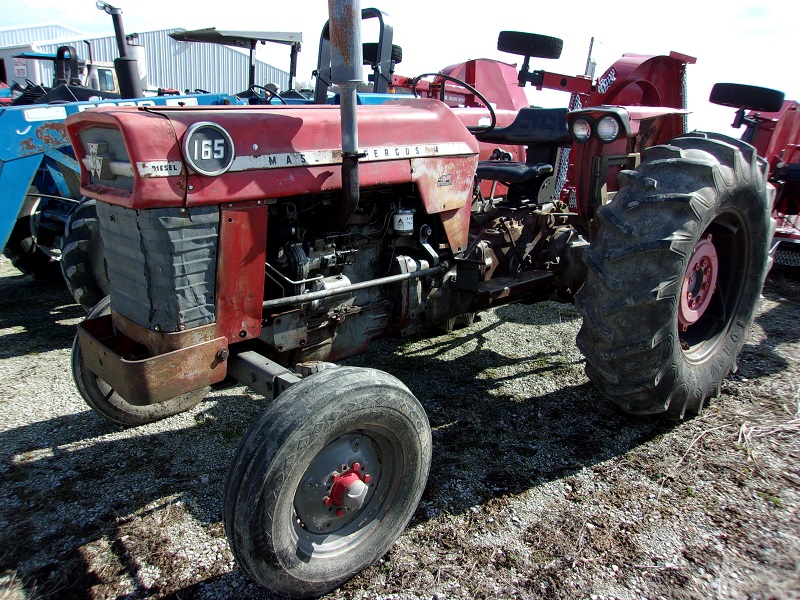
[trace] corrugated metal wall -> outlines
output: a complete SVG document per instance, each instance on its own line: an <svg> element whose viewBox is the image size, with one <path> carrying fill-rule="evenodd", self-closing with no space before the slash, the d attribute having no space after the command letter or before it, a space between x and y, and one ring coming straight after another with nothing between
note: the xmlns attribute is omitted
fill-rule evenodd
<svg viewBox="0 0 800 600"><path fill-rule="evenodd" d="M138 43L144 45L147 65L147 83L150 88L174 88L182 91L200 89L212 92L237 93L246 90L249 65L249 56L230 47L212 44L177 42L167 35L176 29L138 33ZM88 51L84 39L91 43L94 60L101 62L112 62L119 55L114 36L96 38L81 38L73 44L82 58L88 58ZM288 72L257 60L255 82L262 86L273 82L283 91L288 85ZM55 52L60 44L35 44L41 52ZM288 67L289 50L286 46L286 62Z"/></svg>
<svg viewBox="0 0 800 600"><path fill-rule="evenodd" d="M79 31L72 29L53 23L39 26L34 26L19 28L6 28L0 29L0 47L10 46L29 45L32 41L51 40L66 38L72 39L83 34Z"/></svg>

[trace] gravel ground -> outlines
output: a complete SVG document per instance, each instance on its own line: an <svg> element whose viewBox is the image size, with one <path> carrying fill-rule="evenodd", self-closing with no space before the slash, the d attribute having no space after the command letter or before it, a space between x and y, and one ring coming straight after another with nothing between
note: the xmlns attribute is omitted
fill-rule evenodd
<svg viewBox="0 0 800 600"><path fill-rule="evenodd" d="M504 307L485 313L470 328L408 342L381 340L349 364L375 366L403 379L426 407L433 428L434 458L427 489L409 528L385 558L332 594L330 598L800 598L800 326L800 277L797 270L774 269L736 375L723 385L722 394L699 418L677 424L625 415L612 408L586 379L574 339L581 320L573 307L551 303ZM0 257L0 399L4 415L0 427L0 598L271 598L252 584L234 564L221 523L221 492L229 463L241 436L267 403L241 386L216 391L191 411L152 425L125 430L103 420L87 408L73 386L69 364L74 327L83 314L60 286L46 286L20 274Z"/></svg>

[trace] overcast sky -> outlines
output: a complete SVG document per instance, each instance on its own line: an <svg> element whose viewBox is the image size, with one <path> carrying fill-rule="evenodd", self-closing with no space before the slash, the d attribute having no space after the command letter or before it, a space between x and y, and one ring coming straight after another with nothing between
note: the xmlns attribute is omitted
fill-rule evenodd
<svg viewBox="0 0 800 600"><path fill-rule="evenodd" d="M797 46L800 39L800 1L682 0L631 3L565 0L550 3L533 0L506 0L499 2L424 0L361 0L362 8L375 7L387 12L394 27L394 42L403 47L403 60L396 72L412 76L471 58L492 58L514 63L518 58L496 50L497 34L502 30L525 31L559 37L565 41L561 60L537 60L532 67L569 75L583 74L590 37L595 36L594 56L599 75L623 53L664 54L675 51L696 57L698 63L689 67L689 127L732 133L733 110L708 104L708 95L714 82L744 83L780 89L791 99L800 100L800 67L797 62ZM114 4L123 10L125 33L179 27L190 29L205 27L246 30L303 32L304 42L298 66L298 80L310 81L316 60L320 31L328 16L326 0L245 1L241 0L119 0ZM0 28L54 22L94 35L113 34L111 18L94 7L94 0L0 0ZM532 103L548 106L567 106L567 94L552 92L528 94ZM282 47L278 52L263 52L258 58L287 70L288 54ZM367 30L363 41L371 41Z"/></svg>

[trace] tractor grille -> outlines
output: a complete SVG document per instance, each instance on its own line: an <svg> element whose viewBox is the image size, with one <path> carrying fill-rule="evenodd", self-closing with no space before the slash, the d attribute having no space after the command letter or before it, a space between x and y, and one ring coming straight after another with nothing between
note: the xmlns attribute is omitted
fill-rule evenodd
<svg viewBox="0 0 800 600"><path fill-rule="evenodd" d="M130 209L98 202L97 208L111 291L111 306L113 310L140 325L156 331L173 332L201 326L215 321L214 295L216 272L217 241L219 233L219 212L216 206L192 208L187 211L178 208L139 210Z"/></svg>

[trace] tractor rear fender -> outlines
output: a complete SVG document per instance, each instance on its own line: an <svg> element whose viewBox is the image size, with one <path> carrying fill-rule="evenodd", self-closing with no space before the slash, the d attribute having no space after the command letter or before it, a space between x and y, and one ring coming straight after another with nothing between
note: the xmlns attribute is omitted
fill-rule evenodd
<svg viewBox="0 0 800 600"><path fill-rule="evenodd" d="M785 101L764 155L770 166L771 177L778 182L778 194L775 204L775 209L783 215L792 215L794 226L788 229L788 234L784 237L789 237L795 240L800 240L800 235L798 231L796 214L800 213L800 104L795 101Z"/></svg>
<svg viewBox="0 0 800 600"><path fill-rule="evenodd" d="M783 105L766 149L762 155L768 160L771 169L775 169L779 163L790 164L800 164L800 104L796 101L784 101ZM761 118L771 113L762 113Z"/></svg>

